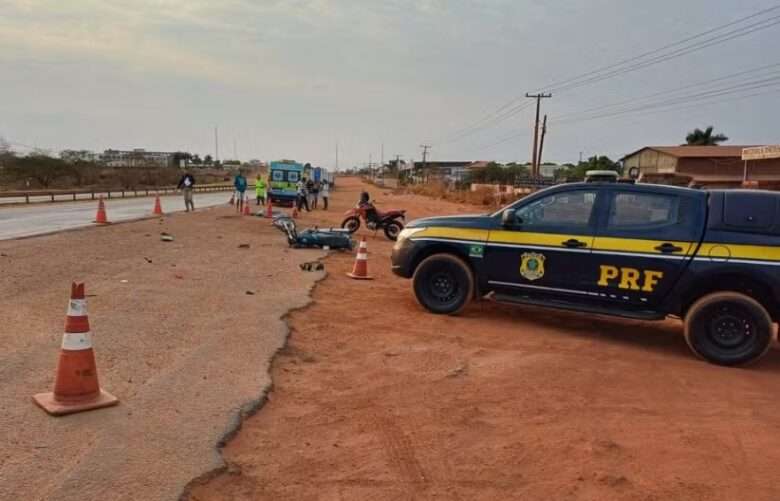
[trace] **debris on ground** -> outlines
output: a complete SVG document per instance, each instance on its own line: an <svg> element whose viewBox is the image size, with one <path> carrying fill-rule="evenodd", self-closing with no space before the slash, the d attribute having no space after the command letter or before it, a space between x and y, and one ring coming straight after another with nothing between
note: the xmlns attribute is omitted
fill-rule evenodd
<svg viewBox="0 0 780 501"><path fill-rule="evenodd" d="M161 235L161 241L164 241L169 242L174 241L174 236L165 232L162 232Z"/></svg>
<svg viewBox="0 0 780 501"><path fill-rule="evenodd" d="M244 294L249 295L255 295L255 292L253 291L248 290L244 292L246 293Z"/></svg>
<svg viewBox="0 0 780 501"><path fill-rule="evenodd" d="M467 374L468 368L468 367L465 363L461 363L455 368L448 372L447 376L448 378L452 378Z"/></svg>
<svg viewBox="0 0 780 501"><path fill-rule="evenodd" d="M245 249L246 249L250 248L250 244L244 243L238 245L238 248Z"/></svg>
<svg viewBox="0 0 780 501"><path fill-rule="evenodd" d="M301 263L300 266L301 270L306 271L317 271L324 270L324 264L320 262L315 261L313 262L309 262Z"/></svg>
<svg viewBox="0 0 780 501"><path fill-rule="evenodd" d="M144 258L148 263L152 263L153 261L149 258L148 257L144 257Z"/></svg>

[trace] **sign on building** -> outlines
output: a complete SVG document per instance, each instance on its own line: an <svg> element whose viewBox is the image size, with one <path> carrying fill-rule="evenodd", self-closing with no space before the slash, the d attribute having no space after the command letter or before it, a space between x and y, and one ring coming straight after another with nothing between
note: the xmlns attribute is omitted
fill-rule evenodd
<svg viewBox="0 0 780 501"><path fill-rule="evenodd" d="M768 145L770 146L765 146L745 148L742 149L742 160L746 161L751 160L759 160L780 158L780 145Z"/></svg>

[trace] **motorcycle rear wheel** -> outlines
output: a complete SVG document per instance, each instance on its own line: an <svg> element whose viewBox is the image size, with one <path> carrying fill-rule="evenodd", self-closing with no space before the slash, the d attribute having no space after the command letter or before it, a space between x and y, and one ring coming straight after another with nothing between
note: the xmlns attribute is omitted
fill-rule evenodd
<svg viewBox="0 0 780 501"><path fill-rule="evenodd" d="M384 227L384 232L387 238L392 241L396 241L400 233L403 229L403 224L396 220L393 220L386 223Z"/></svg>

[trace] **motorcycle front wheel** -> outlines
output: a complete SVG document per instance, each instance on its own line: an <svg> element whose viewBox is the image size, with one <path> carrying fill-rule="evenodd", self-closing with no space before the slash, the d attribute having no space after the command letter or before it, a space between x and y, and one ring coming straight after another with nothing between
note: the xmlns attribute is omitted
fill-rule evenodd
<svg viewBox="0 0 780 501"><path fill-rule="evenodd" d="M400 233L403 229L403 224L396 220L392 220L386 224L384 228L384 232L387 238L393 241L396 241Z"/></svg>
<svg viewBox="0 0 780 501"><path fill-rule="evenodd" d="M358 217L350 216L341 223L341 227L348 230L350 234L355 233L360 227L360 221Z"/></svg>

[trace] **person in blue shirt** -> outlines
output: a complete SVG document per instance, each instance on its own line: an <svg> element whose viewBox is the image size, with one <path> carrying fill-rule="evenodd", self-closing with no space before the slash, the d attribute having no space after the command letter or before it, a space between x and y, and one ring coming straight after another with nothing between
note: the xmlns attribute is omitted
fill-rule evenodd
<svg viewBox="0 0 780 501"><path fill-rule="evenodd" d="M242 213L243 207L244 202L245 204L245 192L247 188L247 181L240 170L234 179L234 185L236 192L236 208L239 214Z"/></svg>

